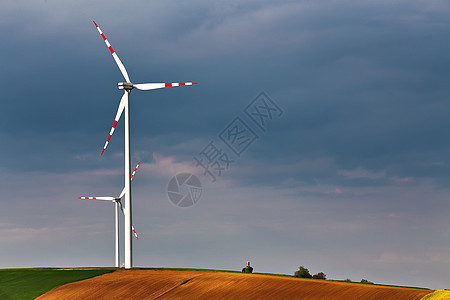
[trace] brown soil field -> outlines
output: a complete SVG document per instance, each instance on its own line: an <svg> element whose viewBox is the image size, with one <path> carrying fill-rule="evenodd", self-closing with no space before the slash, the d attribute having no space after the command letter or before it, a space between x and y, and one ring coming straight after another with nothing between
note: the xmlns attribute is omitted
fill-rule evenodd
<svg viewBox="0 0 450 300"><path fill-rule="evenodd" d="M370 285L319 280L313 280L264 275L236 273L199 271L143 270L122 270L89 279L64 285L54 289L36 299L326 299L330 300L337 299L345 300L358 299L387 299L404 300L420 299L433 291L419 289Z"/></svg>

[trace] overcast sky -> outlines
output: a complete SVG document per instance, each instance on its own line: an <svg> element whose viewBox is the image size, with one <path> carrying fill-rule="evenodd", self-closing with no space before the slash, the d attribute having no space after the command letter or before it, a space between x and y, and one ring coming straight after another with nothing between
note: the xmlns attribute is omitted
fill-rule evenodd
<svg viewBox="0 0 450 300"><path fill-rule="evenodd" d="M27 1L2 0L0 4L0 37L1 41L0 98L0 268L44 266L111 266L114 262L114 208L112 203L77 200L78 196L118 195L123 187L123 144L124 125L122 117L104 155L99 156L112 124L122 93L116 85L124 79L91 20L96 20L124 64L133 83L199 81L199 85L148 91L133 90L131 97L131 126L132 164L142 161L133 183L133 222L140 238L134 245L134 265L149 267L195 267L239 270L250 260L255 271L292 274L303 264L314 274L323 270L329 279L366 279L379 283L448 288L450 273L450 134L450 4L446 1L205 1ZM182 172L195 174L202 183L202 198L193 206L183 209L171 203L166 192L171 178ZM216 181L194 160L203 158L208 145L213 145L232 162L220 174L210 166ZM248 133L234 153L224 140L235 122ZM266 121L262 128L247 114L261 98L260 92L273 109L256 119Z"/></svg>

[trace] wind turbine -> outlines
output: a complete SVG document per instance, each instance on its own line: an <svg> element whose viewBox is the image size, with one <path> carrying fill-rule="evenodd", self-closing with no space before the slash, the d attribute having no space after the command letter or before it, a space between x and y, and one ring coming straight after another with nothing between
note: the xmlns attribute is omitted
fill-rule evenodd
<svg viewBox="0 0 450 300"><path fill-rule="evenodd" d="M94 200L111 201L115 203L115 267L120 267L119 241L119 208L121 209L122 213L126 214L122 205L121 200L125 193L125 187L121 193L118 197L105 196L97 197L78 197L78 199L85 200ZM130 180L132 180L140 164L139 161L131 176ZM138 241L138 237L134 228L132 225L133 233Z"/></svg>
<svg viewBox="0 0 450 300"><path fill-rule="evenodd" d="M147 83L135 84L131 83L129 76L123 64L116 53L95 21L93 21L98 31L102 37L106 45L109 49L126 82L122 82L118 83L118 88L124 90L114 122L101 154L102 155L106 148L124 109L125 111L125 148L124 152L125 160L125 239L125 269L131 268L133 263L132 258L132 236L131 232L132 216L132 199L131 194L130 171L130 130L129 126L130 122L129 103L129 98L131 91L135 88L141 90L150 90L164 88L168 87L185 86L197 84L197 82L165 83Z"/></svg>

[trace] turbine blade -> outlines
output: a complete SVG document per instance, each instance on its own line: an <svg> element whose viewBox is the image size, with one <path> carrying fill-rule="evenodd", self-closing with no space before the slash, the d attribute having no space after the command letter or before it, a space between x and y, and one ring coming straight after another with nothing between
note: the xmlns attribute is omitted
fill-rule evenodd
<svg viewBox="0 0 450 300"><path fill-rule="evenodd" d="M140 164L140 161L139 161L132 174L130 180L132 180Z"/></svg>
<svg viewBox="0 0 450 300"><path fill-rule="evenodd" d="M130 180L132 180L140 164L140 161L139 161L131 176ZM119 197L117 198L121 199L124 196L125 192L125 187L124 187Z"/></svg>
<svg viewBox="0 0 450 300"><path fill-rule="evenodd" d="M98 200L111 201L115 201L118 199L114 197L105 196L101 196L103 197L78 197L78 199L85 200Z"/></svg>
<svg viewBox="0 0 450 300"><path fill-rule="evenodd" d="M124 212L125 214L124 209L120 200L120 198L117 202L119 203L119 206L123 214ZM134 226L132 226L132 229L135 236L137 240L139 240L138 236L135 230Z"/></svg>
<svg viewBox="0 0 450 300"><path fill-rule="evenodd" d="M198 84L197 82L182 82L180 83L150 83L134 84L133 87L140 90L148 90L164 88L168 87L187 86Z"/></svg>
<svg viewBox="0 0 450 300"><path fill-rule="evenodd" d="M119 197L117 198L121 199L122 199L122 198L125 194L125 187L124 187Z"/></svg>
<svg viewBox="0 0 450 300"><path fill-rule="evenodd" d="M132 229L135 236L137 240L139 240L138 236L135 230L134 226L132 226Z"/></svg>
<svg viewBox="0 0 450 300"><path fill-rule="evenodd" d="M109 49L114 59L120 70L126 81L126 82L130 83L131 82L129 78L128 74L123 64L113 49L111 45L103 33L100 28L95 21L93 21L98 31L102 37L105 43Z"/></svg>
<svg viewBox="0 0 450 300"><path fill-rule="evenodd" d="M103 154L108 144L117 124L120 119L122 113L125 107L127 101L128 93L127 91L124 91L124 94L121 99L116 115L115 120L113 124L106 142L101 153L101 155Z"/></svg>

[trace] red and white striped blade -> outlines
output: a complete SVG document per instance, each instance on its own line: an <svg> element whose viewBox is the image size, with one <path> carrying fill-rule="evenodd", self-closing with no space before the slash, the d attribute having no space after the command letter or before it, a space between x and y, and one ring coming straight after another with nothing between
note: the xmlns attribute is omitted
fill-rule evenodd
<svg viewBox="0 0 450 300"><path fill-rule="evenodd" d="M103 154L109 142L112 135L113 134L117 124L120 119L122 113L128 100L128 92L126 91L124 91L124 93L121 99L116 115L115 120L113 124L106 142L101 153L101 155Z"/></svg>
<svg viewBox="0 0 450 300"><path fill-rule="evenodd" d="M140 90L150 90L164 88L168 87L187 86L198 84L197 82L182 82L180 83L150 83L134 84L133 87Z"/></svg>
<svg viewBox="0 0 450 300"><path fill-rule="evenodd" d="M134 170L132 173L130 180L132 180L140 164L140 161L139 161Z"/></svg>
<svg viewBox="0 0 450 300"><path fill-rule="evenodd" d="M98 31L102 37L105 43L109 49L114 59L120 70L126 81L126 82L130 83L131 82L129 78L128 74L123 64L116 53L113 49L111 45L95 21L93 21Z"/></svg>
<svg viewBox="0 0 450 300"><path fill-rule="evenodd" d="M131 176L130 180L132 180L140 164L140 161L139 161ZM117 198L121 199L124 196L125 192L125 187L124 187L119 197Z"/></svg>
<svg viewBox="0 0 450 300"><path fill-rule="evenodd" d="M138 236L135 230L134 226L132 226L132 229L135 236L137 240L139 240Z"/></svg>
<svg viewBox="0 0 450 300"><path fill-rule="evenodd" d="M101 196L103 197L78 197L78 199L85 200L98 200L111 201L115 201L118 199L114 197L105 196L107 197Z"/></svg>

